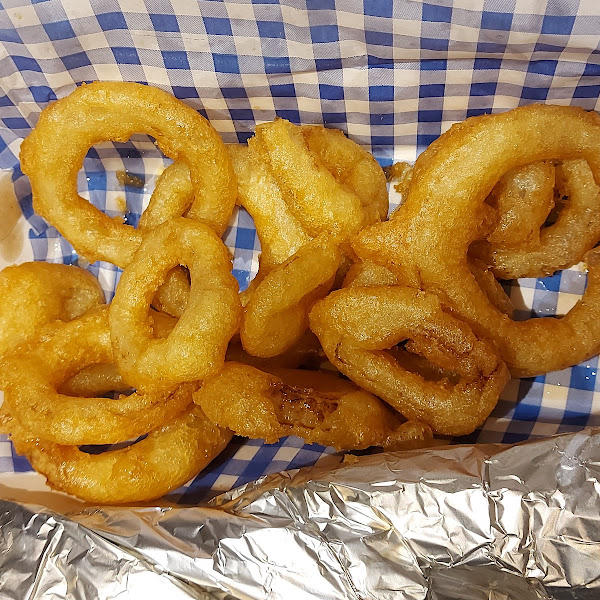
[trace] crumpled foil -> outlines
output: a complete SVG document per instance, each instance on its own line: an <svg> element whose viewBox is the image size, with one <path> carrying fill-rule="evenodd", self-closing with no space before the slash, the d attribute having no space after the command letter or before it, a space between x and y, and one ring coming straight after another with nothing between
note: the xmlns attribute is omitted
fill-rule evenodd
<svg viewBox="0 0 600 600"><path fill-rule="evenodd" d="M600 598L600 428L581 432L512 446L493 445L459 446L349 458L335 469L303 469L294 475L280 473L220 496L207 507L168 507L90 508L64 516L39 507L0 501L0 598L31 599L283 599L506 600Z"/></svg>

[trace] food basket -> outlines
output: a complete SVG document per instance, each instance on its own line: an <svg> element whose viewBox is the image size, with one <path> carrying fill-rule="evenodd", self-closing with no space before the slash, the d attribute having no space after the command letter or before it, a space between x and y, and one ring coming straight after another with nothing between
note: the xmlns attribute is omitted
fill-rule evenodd
<svg viewBox="0 0 600 600"><path fill-rule="evenodd" d="M279 116L299 124L319 124L343 130L349 137L369 150L384 167L401 160L410 162L452 124L474 115L501 112L533 102L579 106L587 110L597 109L600 90L599 8L592 0L485 1L349 0L261 0L229 2L203 0L93 1L39 1L3 0L0 9L0 266L34 260L83 265L98 277L109 300L112 296L121 271L107 263L86 263L57 231L33 212L30 185L19 165L19 147L48 103L69 94L79 84L96 80L137 81L167 90L206 116L228 144L243 143L253 134L255 125ZM511 380L486 424L472 434L448 443L514 443L583 430L600 424L600 383L596 382L598 357L547 376ZM338 464L344 458L333 450L290 437L273 444L236 437L219 457L195 479L155 504L197 506L220 494L271 474L316 465L323 468ZM137 136L126 143L99 144L90 150L79 176L79 191L102 210L135 226L158 177L168 163L149 137ZM586 279L584 264L543 279L525 279L510 283L510 295L520 319L565 314L584 292ZM63 511L80 509L79 502L46 488L42 477L33 473L27 461L16 454L8 438L0 436L0 497ZM243 289L257 271L260 246L250 216L238 208L223 238L234 254L233 273ZM120 184L116 173L123 170L142 179L143 187ZM102 526L104 539L110 538L112 529ZM391 189L392 207L400 200ZM109 519L125 518L117 510ZM597 545L600 536L587 531Z"/></svg>

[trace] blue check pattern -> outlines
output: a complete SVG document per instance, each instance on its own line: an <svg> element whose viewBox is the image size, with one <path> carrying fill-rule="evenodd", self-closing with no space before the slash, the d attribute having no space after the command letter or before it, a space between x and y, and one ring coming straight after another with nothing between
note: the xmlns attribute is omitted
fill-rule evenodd
<svg viewBox="0 0 600 600"><path fill-rule="evenodd" d="M118 270L104 262L86 266L59 233L33 212L29 183L18 167L18 145L34 125L41 109L53 100L64 97L80 83L93 80L123 80L143 82L166 89L205 115L228 143L246 142L256 123L280 116L297 123L319 123L344 130L350 137L370 150L384 167L396 160L412 160L454 122L483 113L503 111L532 102L578 105L586 109L597 109L600 86L600 59L597 4L592 0L530 2L523 0L485 0L476 11L468 0L421 2L405 0L244 0L236 2L176 0L58 2L54 0L0 0L0 177L10 177L25 219L26 236L34 259L83 264L98 276L110 299L118 279ZM600 424L600 384L596 383L597 358L583 364L545 377L512 381L485 427L460 441L513 442ZM147 137L139 136L125 144L102 144L90 150L80 174L79 188L96 206L135 225L160 172L168 162ZM313 464L334 451L305 444L293 437L272 445L235 438L229 448L211 467L173 497L190 504L270 472ZM576 268L543 280L523 280L509 289L520 318L565 312L585 288L585 274ZM259 245L251 218L242 209L236 213L223 239L234 253L234 273L243 289L256 271ZM27 461L15 455L8 440L0 439L0 472L29 470ZM120 188L114 172L124 168L144 179L144 188Z"/></svg>

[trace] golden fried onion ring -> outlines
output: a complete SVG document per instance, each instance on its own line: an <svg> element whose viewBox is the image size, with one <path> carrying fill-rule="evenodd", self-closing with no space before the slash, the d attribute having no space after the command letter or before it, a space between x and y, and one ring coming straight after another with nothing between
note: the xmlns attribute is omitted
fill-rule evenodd
<svg viewBox="0 0 600 600"><path fill-rule="evenodd" d="M67 396L75 396L91 398L104 395L113 392L125 393L131 391L131 386L124 382L115 364L111 363L97 363L84 368L68 379L63 382L58 388L58 393Z"/></svg>
<svg viewBox="0 0 600 600"><path fill-rule="evenodd" d="M231 261L225 246L211 229L190 219L178 218L162 224L146 236L132 262L123 272L109 311L109 319L116 362L126 382L141 390L165 389L182 382L202 379L222 367L229 340L237 329L241 313L237 282L231 273ZM185 310L170 334L165 339L154 339L148 315L149 307L156 290L171 269L180 264L188 268L191 276L190 297Z"/></svg>
<svg viewBox="0 0 600 600"><path fill-rule="evenodd" d="M523 277L545 277L559 270L570 267L582 260L586 252L593 248L600 239L600 188L596 184L590 169L585 160L570 160L556 166L556 175L558 188L567 199L565 206L561 210L555 223L539 231L537 241L508 248L504 248L484 243L479 245L480 257L490 265L495 275L505 279L511 279Z"/></svg>
<svg viewBox="0 0 600 600"><path fill-rule="evenodd" d="M372 262L357 261L350 268L344 280L343 287L367 287L379 285L401 285L398 276L387 268ZM509 297L486 265L478 259L469 258L469 266L479 285L485 292L492 303L505 314L512 315L514 308Z"/></svg>
<svg viewBox="0 0 600 600"><path fill-rule="evenodd" d="M320 236L300 248L290 259L267 274L255 289L244 309L244 315L240 331L241 342L245 350L252 355L265 358L275 356L284 352L293 346L306 330L308 326L308 312L315 301L327 294L331 288L335 274L340 264L341 252L336 243L326 236Z"/></svg>
<svg viewBox="0 0 600 600"><path fill-rule="evenodd" d="M170 421L150 432L146 438L128 447L109 451L99 454L89 454L80 450L77 446L62 445L40 439L22 427L16 420L6 417L3 429L8 430L17 452L25 456L36 470L45 476L51 487L76 496L88 502L104 504L119 504L153 500L183 485L206 467L226 446L232 437L232 433L215 425L208 420L199 407L189 403L195 385L183 384L179 393L184 394L190 406Z"/></svg>
<svg viewBox="0 0 600 600"><path fill-rule="evenodd" d="M339 184L332 173L327 170L309 149L300 127L293 125L282 118L275 121L258 125L255 132L255 137L250 139L248 143L269 165L285 197L289 209L310 235L326 233L341 241L360 230L367 222L360 198L351 190Z"/></svg>
<svg viewBox="0 0 600 600"><path fill-rule="evenodd" d="M507 367L496 355L491 344L476 337L467 325L448 314L435 295L405 287L374 286L359 288L347 288L334 292L316 304L310 314L310 327L317 334L327 356L334 366L358 385L383 399L408 419L416 419L429 424L435 432L448 435L466 435L483 423L495 406L501 392L509 378ZM387 350L408 339L407 349L424 357L435 365L456 375L457 383L445 379L431 381L399 364Z"/></svg>
<svg viewBox="0 0 600 600"><path fill-rule="evenodd" d="M273 443L287 435L297 435L309 443L317 443L343 450L363 449L372 446L382 446L388 449L398 449L407 445L414 447L425 445L433 437L430 428L422 422L406 423L392 410L373 395L331 373L289 369L276 369L269 373L244 364L230 362L216 375L205 381L201 389L194 394L194 399L212 421L245 437L265 439L266 443Z"/></svg>
<svg viewBox="0 0 600 600"><path fill-rule="evenodd" d="M121 442L145 433L181 412L189 400L179 392L171 390L149 394L135 393L115 400L108 398L73 397L57 391L60 385L90 365L106 365L114 362L108 323L108 308L102 307L66 324L59 323L38 342L27 345L4 360L1 370L0 382L5 401L14 417L28 430L36 432L36 436L62 444L107 444Z"/></svg>
<svg viewBox="0 0 600 600"><path fill-rule="evenodd" d="M0 357L14 350L20 345L38 334L41 328L56 320L69 321L104 303L105 297L98 281L91 273L75 266L37 262L31 262L7 267L0 272Z"/></svg>
<svg viewBox="0 0 600 600"><path fill-rule="evenodd" d="M130 263L143 237L142 232L108 217L77 193L77 174L90 147L106 140L126 142L133 134L142 132L153 136L161 150L170 158L183 161L189 167L195 191L194 218L203 221L221 235L228 223L236 197L235 177L224 143L212 126L192 108L160 89L135 83L114 81L83 84L68 96L52 104L43 111L35 128L21 145L21 169L29 176L32 186L34 210L52 224L72 243L76 250L91 261L105 260L123 268Z"/></svg>
<svg viewBox="0 0 600 600"><path fill-rule="evenodd" d="M315 125L307 125L300 128L308 148L320 164L324 166L334 177L338 184L352 192L360 199L365 218L365 224L372 224L386 219L389 208L389 195L387 190L385 173L373 156L362 147L345 136L342 131Z"/></svg>
<svg viewBox="0 0 600 600"><path fill-rule="evenodd" d="M596 182L600 182L600 116L575 107L531 105L500 114L474 117L454 126L431 145L418 159L408 197L394 219L368 228L359 234L353 246L360 258L383 264L398 274L402 282L415 287L424 287L436 293L468 322L476 334L492 339L514 376L530 376L563 369L598 353L600 349L600 320L598 316L600 301L600 263L597 251L588 254L588 287L582 300L565 317L532 319L516 323L492 304L471 273L467 260L468 247L477 237L478 224L475 219L487 196L501 176L514 167L541 160L581 157L588 162Z"/></svg>
<svg viewBox="0 0 600 600"><path fill-rule="evenodd" d="M554 205L555 169L550 161L541 161L514 168L503 176L493 189L487 201L496 209L498 220L495 229L486 237L494 248L511 248L526 245L539 240L541 229Z"/></svg>

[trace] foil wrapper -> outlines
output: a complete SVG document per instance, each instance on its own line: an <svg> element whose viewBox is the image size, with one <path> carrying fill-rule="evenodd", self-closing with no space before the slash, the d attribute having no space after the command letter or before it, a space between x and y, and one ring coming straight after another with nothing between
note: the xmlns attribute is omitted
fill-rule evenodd
<svg viewBox="0 0 600 600"><path fill-rule="evenodd" d="M47 509L0 501L0 598L23 599L254 599L317 599L474 600L585 599L600 598L600 429L589 430L513 446L493 445L458 446L348 458L334 469L309 469L270 476L214 499L208 507L98 507L62 515Z"/></svg>

